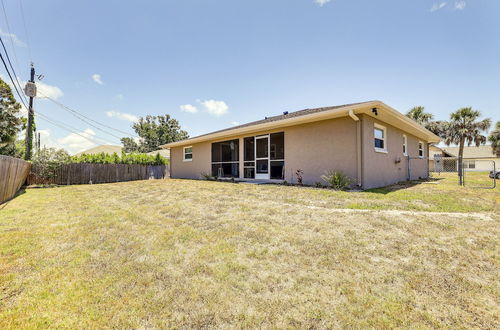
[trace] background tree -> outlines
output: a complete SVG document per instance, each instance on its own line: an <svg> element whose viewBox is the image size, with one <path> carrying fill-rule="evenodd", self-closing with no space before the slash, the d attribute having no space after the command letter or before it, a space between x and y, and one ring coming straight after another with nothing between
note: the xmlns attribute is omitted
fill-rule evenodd
<svg viewBox="0 0 500 330"><path fill-rule="evenodd" d="M433 116L431 113L427 113L425 112L425 108L422 106L416 106L411 109L411 110L407 112L406 116L412 119L421 125L425 127L428 124L433 120Z"/></svg>
<svg viewBox="0 0 500 330"><path fill-rule="evenodd" d="M411 110L407 112L406 116L412 119L432 132L440 137L443 133L444 125L444 121L433 121L434 116L430 113L425 112L425 108L422 106L414 106Z"/></svg>
<svg viewBox="0 0 500 330"><path fill-rule="evenodd" d="M122 137L121 141L123 145L123 152L128 153L140 152L139 151L139 145L134 139L127 137L123 138Z"/></svg>
<svg viewBox="0 0 500 330"><path fill-rule="evenodd" d="M477 146L486 142L487 138L482 133L488 130L491 124L491 120L489 118L477 121L481 114L478 110L474 110L470 107L466 107L457 110L450 115L450 121L444 124L443 137L447 145L456 144L459 146L459 159L462 160L464 147L466 142L469 146L473 143ZM460 179L460 184L463 184L462 171L462 161L459 161L458 168Z"/></svg>
<svg viewBox="0 0 500 330"><path fill-rule="evenodd" d="M491 143L491 146L493 150L493 153L496 154L497 157L500 157L500 122L497 122L496 125L495 130L492 131L489 136L488 139Z"/></svg>
<svg viewBox="0 0 500 330"><path fill-rule="evenodd" d="M122 138L121 140L126 152L141 152L146 153L152 151L158 150L161 145L185 139L189 137L188 133L181 129L178 121L167 114L163 116L153 116L149 115L145 117L141 117L138 122L134 123L132 127L141 139L138 144L132 138Z"/></svg>
<svg viewBox="0 0 500 330"><path fill-rule="evenodd" d="M25 128L26 119L19 116L21 106L15 99L12 93L10 86L1 79L0 80L0 154L16 156L16 149L15 145L17 134Z"/></svg>

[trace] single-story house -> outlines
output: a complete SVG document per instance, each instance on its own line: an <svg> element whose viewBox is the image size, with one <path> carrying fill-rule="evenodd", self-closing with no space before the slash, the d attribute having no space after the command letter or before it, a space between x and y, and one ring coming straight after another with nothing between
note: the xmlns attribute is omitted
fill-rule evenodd
<svg viewBox="0 0 500 330"><path fill-rule="evenodd" d="M161 150L157 150L146 153L148 155L156 156L158 154L163 157L167 159L170 159L170 150L166 149L159 149Z"/></svg>
<svg viewBox="0 0 500 330"><path fill-rule="evenodd" d="M365 189L383 186L410 179L427 178L429 174L428 163L428 152L429 144L439 142L439 137L394 109L380 101L366 102L288 112L275 116L164 145L171 153L171 178L200 179L204 173L219 177L235 178L245 180L286 181L290 183L297 183L297 171L300 171L304 184L314 184L322 181L321 176L328 170L341 171L350 177L357 186Z"/></svg>
<svg viewBox="0 0 500 330"><path fill-rule="evenodd" d="M465 146L463 153L464 169L471 171L489 171L493 170L493 166L500 170L500 157L494 154L491 145L483 145L481 146ZM429 159L431 170L433 167L434 159L436 156L444 159L454 157L452 158L458 159L459 151L459 147L444 147L440 148L433 146L434 151L431 150ZM456 165L452 166L446 164L452 164L448 162L441 167L446 167L446 169L455 171L458 167Z"/></svg>
<svg viewBox="0 0 500 330"><path fill-rule="evenodd" d="M100 153L111 154L116 153L121 156L122 150L122 146L112 145L100 145L95 147L79 152L74 155L79 156L83 154L102 154Z"/></svg>

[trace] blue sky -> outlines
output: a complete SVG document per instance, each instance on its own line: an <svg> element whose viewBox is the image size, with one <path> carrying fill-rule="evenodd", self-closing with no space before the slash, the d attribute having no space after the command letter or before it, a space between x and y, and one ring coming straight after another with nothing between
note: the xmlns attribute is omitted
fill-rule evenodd
<svg viewBox="0 0 500 330"><path fill-rule="evenodd" d="M444 1L376 0L274 0L230 1L226 0L106 1L22 0L27 23L27 37L22 22L19 0L4 0L11 32L16 37L13 51L5 20L1 17L0 30L10 54L15 54L19 63L18 73L25 81L29 73L30 50L38 72L45 76L39 88L64 104L110 126L133 133L130 120L148 114L171 114L193 136L287 111L378 99L403 112L416 105L422 105L438 119L447 119L449 113L462 106L472 106L494 120L499 120L500 74L500 1L491 0ZM35 110L77 129L97 144L104 140L118 144L118 139L95 129L47 100L36 100ZM73 153L89 147L92 143L37 118L37 127L43 133L42 144L66 148Z"/></svg>

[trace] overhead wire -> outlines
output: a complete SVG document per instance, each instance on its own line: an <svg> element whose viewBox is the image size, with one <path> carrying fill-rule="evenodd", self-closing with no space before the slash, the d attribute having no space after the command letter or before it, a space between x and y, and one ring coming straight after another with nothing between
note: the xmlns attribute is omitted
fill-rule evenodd
<svg viewBox="0 0 500 330"><path fill-rule="evenodd" d="M53 125L63 129L79 136L93 143L97 142L94 140L99 140L107 144L115 144L115 142L113 142L103 139L99 137L93 137L91 138L86 136L82 134L75 128L67 124L66 124L59 122L52 118L45 115L39 111L37 111L37 114L41 119L50 123Z"/></svg>
<svg viewBox="0 0 500 330"><path fill-rule="evenodd" d="M27 43L28 47L28 51L31 63L32 61L33 63L32 54L32 49L28 32L26 21L25 17L23 3L22 5L22 0L19 0L19 1L21 12L22 19L25 33Z"/></svg>
<svg viewBox="0 0 500 330"><path fill-rule="evenodd" d="M94 143L95 141L78 132L78 129L70 126L70 125L59 122L45 115L39 111L37 111L37 116L46 121L54 125L77 135L89 141ZM25 102L19 91L16 83L13 78L8 66L1 52L0 53L0 58L5 68L15 90L20 99L21 103L28 109L28 107ZM108 144L113 144L115 143L98 137L94 137L93 139L102 141ZM8 56L6 50L4 46L4 50L6 53L7 58ZM0 36L0 40L3 46L3 42Z"/></svg>
<svg viewBox="0 0 500 330"><path fill-rule="evenodd" d="M120 130L110 126L99 122L85 115L78 111L71 108L52 98L48 96L41 92L37 92L40 94L45 98L46 98L59 106L63 109L69 112L76 117L97 129L117 138L121 139L121 137L119 137L106 131L105 131L91 123L89 123L89 121L115 131L129 136L133 138L137 137L127 132Z"/></svg>
<svg viewBox="0 0 500 330"><path fill-rule="evenodd" d="M15 77L17 78L17 75L15 71L11 62L10 57L3 41L0 35L0 42L5 53L6 57L14 76ZM13 80L12 82L17 91L17 88L18 86L21 91L23 90L18 80L16 79L15 79L15 83ZM27 100L24 94L19 95L19 93L17 94L21 97L21 101L25 100L24 101L23 104L26 106L25 102L27 102ZM16 84L17 82L17 86Z"/></svg>
<svg viewBox="0 0 500 330"><path fill-rule="evenodd" d="M10 26L7 13L4 2L4 0L1 0L1 2L2 6L8 34L12 48L13 53L15 62L16 62L17 69L20 70L20 67L15 48L15 44L13 39L13 35L11 32ZM16 75L16 81L18 81L18 77Z"/></svg>
<svg viewBox="0 0 500 330"><path fill-rule="evenodd" d="M5 61L0 51L0 58L3 63L9 77L11 81L16 92L24 106L28 109L28 107L24 101L24 100L20 93L16 84L13 79L6 62Z"/></svg>

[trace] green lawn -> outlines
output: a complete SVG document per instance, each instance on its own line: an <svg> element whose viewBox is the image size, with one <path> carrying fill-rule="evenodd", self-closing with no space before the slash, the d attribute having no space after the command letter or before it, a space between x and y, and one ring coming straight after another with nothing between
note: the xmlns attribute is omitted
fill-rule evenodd
<svg viewBox="0 0 500 330"><path fill-rule="evenodd" d="M459 187L454 177L446 175L434 181L395 186L364 192L337 192L323 189L181 180L140 181L114 184L72 186L27 190L0 208L0 328L131 328L198 327L329 328L333 327L494 328L499 324L499 217L495 210L500 190L484 190ZM460 212L456 213L398 212L393 210Z"/></svg>

